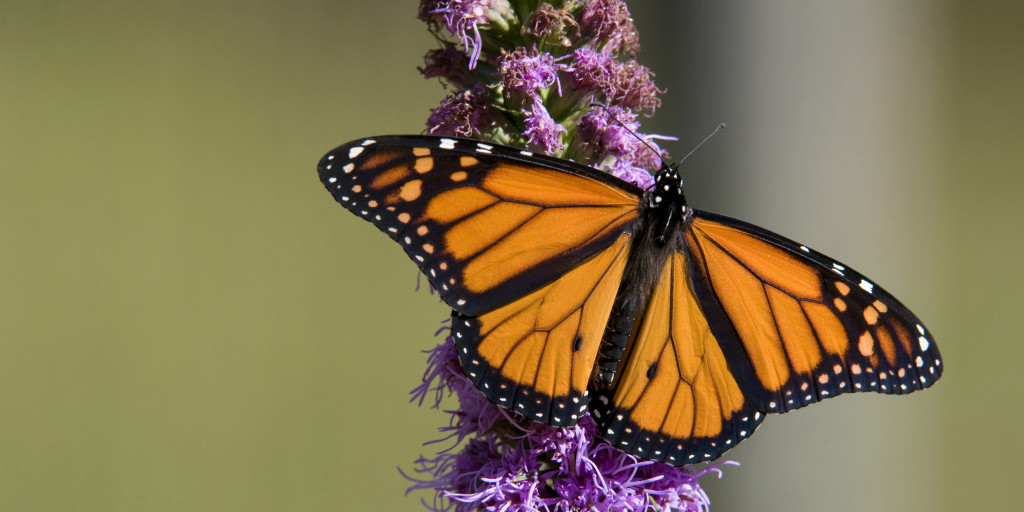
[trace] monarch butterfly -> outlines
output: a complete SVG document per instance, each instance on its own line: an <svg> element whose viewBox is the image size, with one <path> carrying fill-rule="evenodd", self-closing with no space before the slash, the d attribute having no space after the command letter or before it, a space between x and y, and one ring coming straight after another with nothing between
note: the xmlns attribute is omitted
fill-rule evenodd
<svg viewBox="0 0 1024 512"><path fill-rule="evenodd" d="M753 225L687 206L677 166L663 165L648 191L583 165L514 148L463 138L423 136L382 136L353 141L328 152L318 164L319 178L339 203L385 232L405 249L453 311L452 334L464 372L491 401L542 423L571 426L589 409L604 440L637 457L679 465L712 460L749 436L768 413L782 413L847 392L909 393L932 385L943 373L939 352L922 323L898 300L853 269L807 247Z"/></svg>

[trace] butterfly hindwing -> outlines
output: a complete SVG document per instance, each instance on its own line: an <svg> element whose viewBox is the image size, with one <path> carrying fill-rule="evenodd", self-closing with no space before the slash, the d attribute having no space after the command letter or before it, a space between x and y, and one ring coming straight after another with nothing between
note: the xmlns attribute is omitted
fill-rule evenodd
<svg viewBox="0 0 1024 512"><path fill-rule="evenodd" d="M731 342L743 347L743 352L732 357L734 367L752 369L756 378L745 380L744 392L762 411L785 412L846 392L872 391L901 394L930 386L942 373L940 355L921 322L894 297L855 271L815 251L756 226L708 212L697 212L687 234L687 250L695 262L695 287L708 317L718 319L711 327L726 345Z"/></svg>
<svg viewBox="0 0 1024 512"><path fill-rule="evenodd" d="M615 447L647 459L659 460L676 465L712 460L751 434L763 419L763 415L748 402L732 371L728 360L702 312L689 278L688 264L683 254L674 251L665 264L627 356L623 361L613 390L599 394L592 407L599 426L599 434Z"/></svg>
<svg viewBox="0 0 1024 512"><path fill-rule="evenodd" d="M372 223L402 245L452 309L471 316L495 310L559 278L596 253L610 246L636 217L640 191L636 187L589 168L561 160L468 139L421 136L387 136L356 140L325 154L318 167L321 180L340 204Z"/></svg>
<svg viewBox="0 0 1024 512"><path fill-rule="evenodd" d="M457 313L453 315L452 334L465 373L491 401L520 413L532 420L559 426L573 425L586 409L589 400L587 391L610 312L623 274L629 249L629 235L623 234L609 247L596 254L557 280L507 305L477 317L468 317Z"/></svg>

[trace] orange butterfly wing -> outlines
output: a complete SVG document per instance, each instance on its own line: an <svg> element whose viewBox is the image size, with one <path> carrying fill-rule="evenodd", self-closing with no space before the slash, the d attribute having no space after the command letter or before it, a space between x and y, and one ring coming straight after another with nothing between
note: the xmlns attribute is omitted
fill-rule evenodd
<svg viewBox="0 0 1024 512"><path fill-rule="evenodd" d="M465 373L491 401L520 412L534 420L557 425L573 425L588 405L587 391L610 312L621 281L630 246L630 235L639 207L640 189L587 167L510 148L467 139L405 136L386 136L354 141L329 152L318 165L322 181L342 205L371 222L401 244L454 311L452 335Z"/></svg>
<svg viewBox="0 0 1024 512"><path fill-rule="evenodd" d="M680 464L711 460L749 436L768 412L784 412L847 392L871 391L901 394L931 386L942 373L941 358L922 323L895 298L857 272L815 251L758 227L719 215L697 211L683 234L682 245L666 262L613 389L600 393L593 408L601 426L600 435L618 448L645 458Z"/></svg>
<svg viewBox="0 0 1024 512"><path fill-rule="evenodd" d="M636 217L640 190L615 178L571 162L468 139L409 136L384 136L357 140L334 149L322 158L318 168L322 182L343 206L372 223L402 245L443 298L454 310L467 315L479 315L506 305L569 272L597 252L609 247Z"/></svg>
<svg viewBox="0 0 1024 512"><path fill-rule="evenodd" d="M719 336L742 346L747 361L737 358L737 365L753 372L745 378L744 394L763 411L784 412L847 392L873 391L900 395L931 386L943 372L940 354L921 321L894 297L856 271L802 245L752 225L708 212L698 212L687 234L687 250L701 271L692 277L707 316L716 320L713 328Z"/></svg>
<svg viewBox="0 0 1024 512"><path fill-rule="evenodd" d="M623 233L616 242L555 281L503 307L476 317L453 314L452 333L464 372L491 401L514 410L533 420L559 426L573 425L586 409L589 402L587 392L598 354L629 252L629 236Z"/></svg>
<svg viewBox="0 0 1024 512"><path fill-rule="evenodd" d="M714 459L754 431L763 419L763 414L748 402L730 367L730 361L704 315L691 283L689 265L682 253L674 252L665 264L613 390L598 394L592 410L600 426L599 435L618 448L641 457L679 465Z"/></svg>

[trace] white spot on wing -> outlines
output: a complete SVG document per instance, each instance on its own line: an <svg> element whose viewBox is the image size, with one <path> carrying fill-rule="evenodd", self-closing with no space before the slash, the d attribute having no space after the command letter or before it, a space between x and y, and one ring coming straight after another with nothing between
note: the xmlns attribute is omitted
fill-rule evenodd
<svg viewBox="0 0 1024 512"><path fill-rule="evenodd" d="M361 154L365 148L361 147L357 146L358 147L354 147L350 148L349 153L348 155L350 159L354 158Z"/></svg>
<svg viewBox="0 0 1024 512"><path fill-rule="evenodd" d="M873 293L873 287L874 285L868 281L864 279L862 279L859 284L860 287L869 293Z"/></svg>
<svg viewBox="0 0 1024 512"><path fill-rule="evenodd" d="M439 147L443 149L454 149L456 142L455 140L446 138L442 138L440 141Z"/></svg>

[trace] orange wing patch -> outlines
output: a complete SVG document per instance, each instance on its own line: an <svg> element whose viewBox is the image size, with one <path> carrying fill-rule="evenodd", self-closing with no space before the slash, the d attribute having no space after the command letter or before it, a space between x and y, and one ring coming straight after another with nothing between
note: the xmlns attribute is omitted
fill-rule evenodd
<svg viewBox="0 0 1024 512"><path fill-rule="evenodd" d="M586 393L605 328L623 273L629 249L629 235L621 235L614 244L581 264L561 278L503 307L476 317L454 316L453 333L462 365L470 379L493 401L523 414L533 420L556 425L573 425L588 403Z"/></svg>
<svg viewBox="0 0 1024 512"><path fill-rule="evenodd" d="M643 457L678 465L712 459L750 434L763 417L748 404L702 311L687 276L684 255L674 252L665 265L624 364L620 370L613 392L601 395L593 407L603 429L598 433L615 446Z"/></svg>

